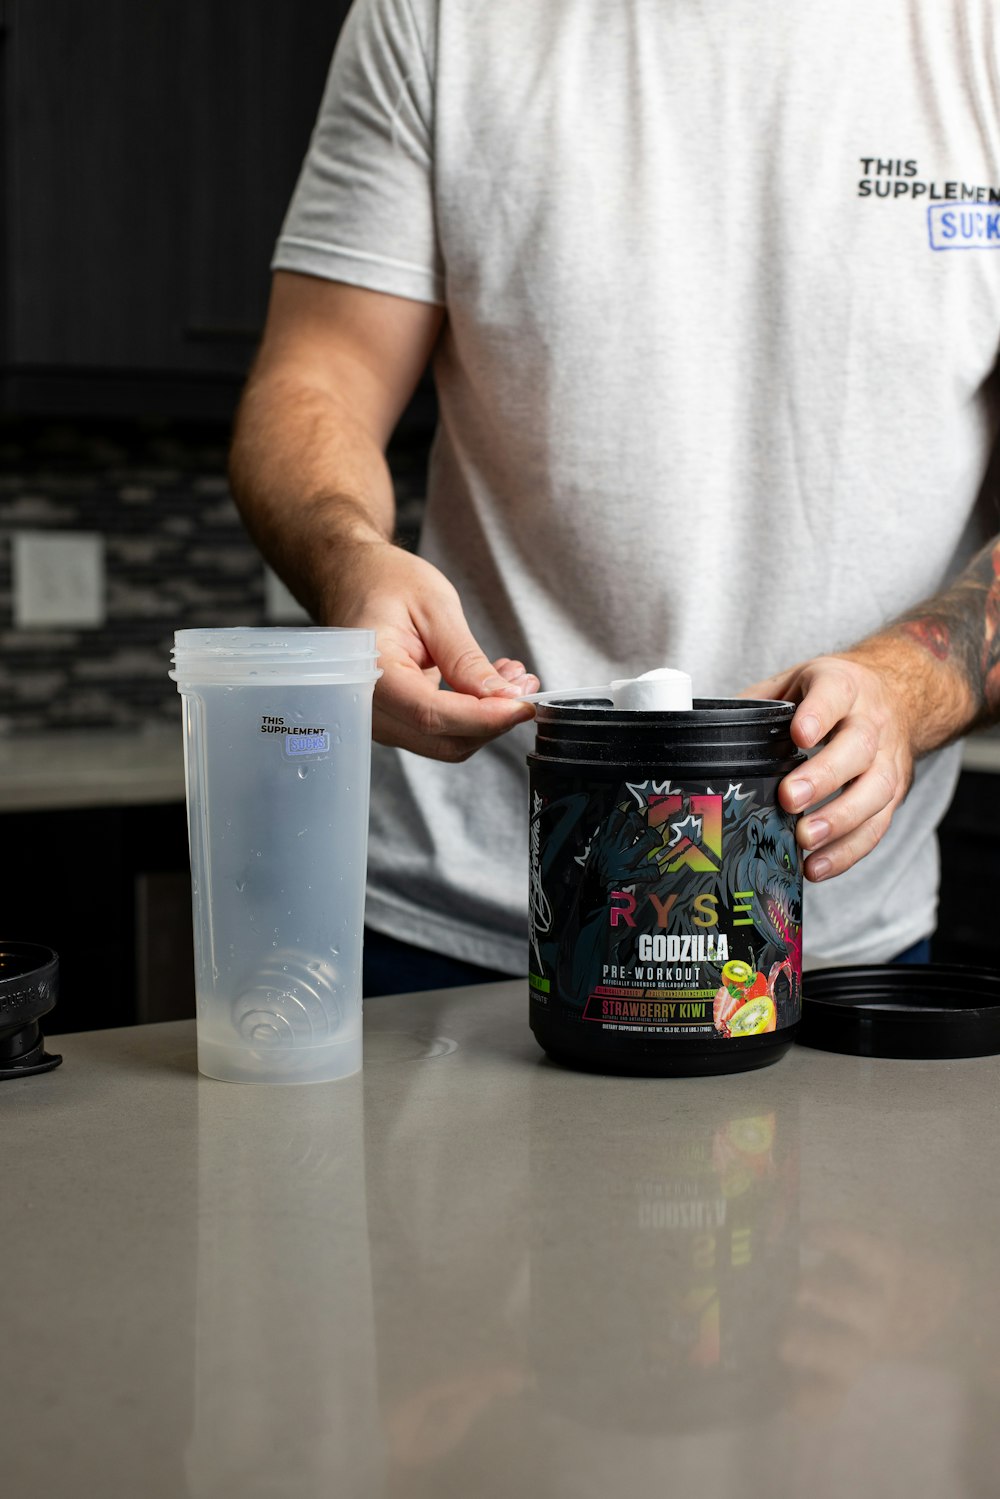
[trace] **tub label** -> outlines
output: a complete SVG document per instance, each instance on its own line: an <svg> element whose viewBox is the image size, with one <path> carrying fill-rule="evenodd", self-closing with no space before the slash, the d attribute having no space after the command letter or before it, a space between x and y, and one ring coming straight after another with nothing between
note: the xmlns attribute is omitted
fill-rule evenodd
<svg viewBox="0 0 1000 1499"><path fill-rule="evenodd" d="M588 1027L718 1040L770 1032L797 1022L801 1006L801 858L794 836L794 820L776 804L777 776L713 784L688 780L594 781L532 766L530 850L531 1003Z"/></svg>

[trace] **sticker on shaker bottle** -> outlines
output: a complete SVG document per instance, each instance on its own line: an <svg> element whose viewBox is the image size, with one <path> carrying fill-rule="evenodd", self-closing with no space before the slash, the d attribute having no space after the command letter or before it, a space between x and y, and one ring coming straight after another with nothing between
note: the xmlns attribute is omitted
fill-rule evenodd
<svg viewBox="0 0 1000 1499"><path fill-rule="evenodd" d="M297 756L329 752L330 740L328 732L324 730L293 730L286 735L285 744L285 754L291 756Z"/></svg>
<svg viewBox="0 0 1000 1499"><path fill-rule="evenodd" d="M263 715L261 722L261 734L283 735L285 743L285 754L289 756L298 756L328 753L330 748L330 735L327 729L320 727L288 726L280 715Z"/></svg>

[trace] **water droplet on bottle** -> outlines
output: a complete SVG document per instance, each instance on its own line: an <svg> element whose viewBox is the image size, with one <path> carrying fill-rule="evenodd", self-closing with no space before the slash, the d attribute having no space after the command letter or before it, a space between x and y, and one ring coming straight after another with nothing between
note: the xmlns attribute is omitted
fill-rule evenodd
<svg viewBox="0 0 1000 1499"><path fill-rule="evenodd" d="M259 850L257 851L256 852L256 857L259 858L261 857L261 851Z"/></svg>
<svg viewBox="0 0 1000 1499"><path fill-rule="evenodd" d="M307 775L307 767L301 766L297 768L297 776L300 780L304 780Z"/></svg>
<svg viewBox="0 0 1000 1499"><path fill-rule="evenodd" d="M339 956L339 948L336 946L331 946L329 950L333 956Z"/></svg>
<svg viewBox="0 0 1000 1499"><path fill-rule="evenodd" d="M314 961L307 964L309 971L316 973L321 972L321 965L319 961Z"/></svg>
<svg viewBox="0 0 1000 1499"><path fill-rule="evenodd" d="M279 945L276 939L272 941L272 947L275 948Z"/></svg>
<svg viewBox="0 0 1000 1499"><path fill-rule="evenodd" d="M246 881L245 879L236 882L236 888L238 893L242 893L245 889Z"/></svg>
<svg viewBox="0 0 1000 1499"><path fill-rule="evenodd" d="M302 830L299 830L296 836L300 838L306 834L307 829L303 828Z"/></svg>

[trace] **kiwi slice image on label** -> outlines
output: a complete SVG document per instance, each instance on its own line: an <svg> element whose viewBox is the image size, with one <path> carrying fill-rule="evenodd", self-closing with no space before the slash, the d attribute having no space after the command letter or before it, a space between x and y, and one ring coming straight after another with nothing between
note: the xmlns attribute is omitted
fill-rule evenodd
<svg viewBox="0 0 1000 1499"><path fill-rule="evenodd" d="M755 970L749 963L738 959L734 959L725 963L722 969L722 982L728 986L744 987L751 983L755 976Z"/></svg>
<svg viewBox="0 0 1000 1499"><path fill-rule="evenodd" d="M743 1036L757 1034L774 1029L776 1024L776 1012L773 1000L767 996L760 996L745 1004L732 1016L728 1023L731 1036Z"/></svg>

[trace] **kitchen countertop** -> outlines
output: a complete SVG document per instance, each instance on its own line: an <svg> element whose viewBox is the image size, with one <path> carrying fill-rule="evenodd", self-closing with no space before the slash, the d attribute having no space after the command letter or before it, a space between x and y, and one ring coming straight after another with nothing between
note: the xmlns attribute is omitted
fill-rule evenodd
<svg viewBox="0 0 1000 1499"><path fill-rule="evenodd" d="M964 1499L995 1492L1000 1462L1000 1347L998 1059L897 1063L795 1050L775 1067L722 1079L631 1080L571 1074L544 1062L528 1030L522 982L368 1002L365 1073L346 1082L285 1089L221 1084L196 1076L193 1022L65 1036L57 1072L0 1085L0 1281L2 1465L4 1499L223 1496L319 1499L583 1499L664 1494L703 1499Z"/></svg>
<svg viewBox="0 0 1000 1499"><path fill-rule="evenodd" d="M182 801L185 795L182 733L179 717L176 729L159 729L146 732L101 731L71 731L0 738L0 812L149 804Z"/></svg>
<svg viewBox="0 0 1000 1499"><path fill-rule="evenodd" d="M102 731L71 731L48 734L0 737L0 812L180 802L185 796L182 735L179 721L176 729L157 729L144 732ZM963 746L963 766L968 770L1000 772L1000 730L972 735Z"/></svg>

